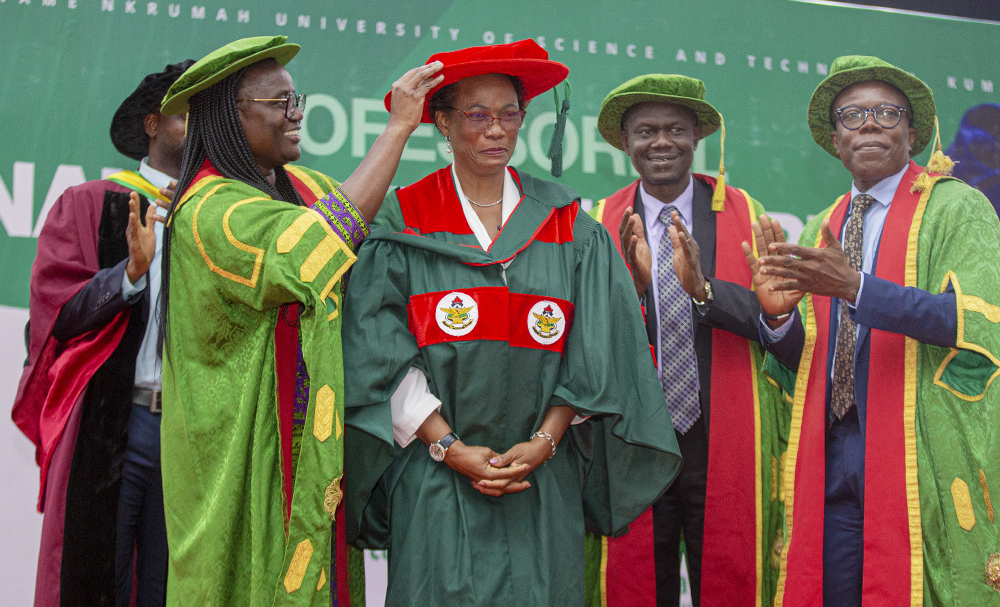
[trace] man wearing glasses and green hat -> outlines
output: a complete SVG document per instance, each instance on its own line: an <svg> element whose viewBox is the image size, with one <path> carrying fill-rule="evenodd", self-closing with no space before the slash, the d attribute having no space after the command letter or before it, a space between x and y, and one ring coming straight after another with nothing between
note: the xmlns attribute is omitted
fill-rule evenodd
<svg viewBox="0 0 1000 607"><path fill-rule="evenodd" d="M787 243L773 226L755 226L759 258L744 244L762 309L761 334L771 354L769 369L794 400L784 487L788 540L781 555L776 606L945 605L1000 605L1000 533L989 491L1000 486L1000 395L992 382L1000 370L1000 223L985 195L946 174L952 166L937 142L927 170L910 160L930 143L936 120L932 93L925 82L875 57L839 57L812 96L807 117L815 141L844 164L853 179L851 191L805 226L798 246Z"/></svg>
<svg viewBox="0 0 1000 607"><path fill-rule="evenodd" d="M281 36L241 39L214 51L191 66L168 91L161 110L166 114L189 113L183 164L165 230L162 461L169 555L168 606L346 605L365 600L361 554L346 548L341 500L343 483L343 370L340 332L344 274L356 259L353 250L366 235L398 165L405 142L420 122L425 93L441 81L437 62L410 71L394 84L390 121L358 168L343 184L290 163L298 159L303 99L283 66L300 50Z"/></svg>
<svg viewBox="0 0 1000 607"><path fill-rule="evenodd" d="M757 323L761 309L751 289L752 277L739 244L752 236L752 224L765 210L744 191L725 185L721 158L719 179L691 172L694 151L699 141L722 127L722 115L705 100L705 84L687 76L652 74L632 79L609 93L602 105L597 127L606 141L628 154L641 179L597 204L595 215L610 231L631 268L637 293L645 308L646 328L684 462L680 475L661 498L620 538L590 538L588 561L605 563L598 575L596 566L590 568L588 599L592 604L677 606L680 600L680 543L683 535L693 604L748 606L770 603L778 575L771 556L783 543L781 520L783 506L777 498L777 465L784 449L788 409L764 375Z"/></svg>

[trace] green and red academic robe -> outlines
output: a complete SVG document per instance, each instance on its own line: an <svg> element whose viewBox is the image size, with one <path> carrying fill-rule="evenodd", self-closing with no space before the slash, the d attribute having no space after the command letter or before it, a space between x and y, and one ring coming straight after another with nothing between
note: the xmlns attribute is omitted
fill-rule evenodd
<svg viewBox="0 0 1000 607"><path fill-rule="evenodd" d="M992 383L1000 371L1000 226L989 201L980 192L951 177L932 176L923 189L914 186L923 170L912 161L891 203L879 242L875 277L937 294L953 289L956 297L957 331L955 348L928 345L899 333L871 328L865 433L864 554L863 605L964 606L1000 605L1000 529L989 492L1000 483L1000 394ZM797 375L787 374L781 383L794 398L787 462L784 471L788 540L782 553L775 606L785 607L812 606L822 602L825 469L826 398L829 370L831 297L807 295L798 306L806 333ZM834 234L840 234L851 196L847 194L806 225L799 244L824 248L819 224L827 219ZM769 358L768 364L780 378L782 366Z"/></svg>
<svg viewBox="0 0 1000 607"><path fill-rule="evenodd" d="M784 508L779 482L779 470L787 443L789 406L764 371L764 351L761 345L715 327L712 331L708 467L702 565L701 604L706 607L771 605L778 574L777 557L783 543L782 517ZM650 508L631 527L630 533L618 538L588 536L587 605L598 607L657 604L652 512ZM715 278L752 289L752 276L740 246L743 241L754 243L751 225L765 210L744 191L727 185L722 209L716 212ZM620 251L619 224L625 208L633 206L639 180L595 205L594 217L603 223ZM692 176L715 190L716 179L696 173Z"/></svg>
<svg viewBox="0 0 1000 607"><path fill-rule="evenodd" d="M364 586L362 555L345 547L341 503L343 472L343 374L340 336L342 276L356 259L349 245L359 243L368 229L363 219L331 179L302 167L285 167L308 208L279 201L241 182L224 178L207 160L179 201L170 221L169 300L163 369L162 467L170 560L167 605L259 606L284 605L321 606L363 604Z"/></svg>
<svg viewBox="0 0 1000 607"><path fill-rule="evenodd" d="M353 269L345 310L348 454L347 516L349 537L362 547L389 548L388 605L582 605L584 600L584 530L617 535L662 494L681 465L668 412L653 366L632 364L649 351L630 276L607 231L579 209L578 195L568 188L511 170L523 196L490 246L484 251L466 220L448 167L388 196ZM441 414L465 444L488 447L500 453L531 437L551 406L569 406L589 420L568 429L554 457L529 475L530 489L496 498L478 493L469 479L430 458L423 442L414 441L404 448L395 445L389 399L412 366L425 373L431 392L442 401Z"/></svg>

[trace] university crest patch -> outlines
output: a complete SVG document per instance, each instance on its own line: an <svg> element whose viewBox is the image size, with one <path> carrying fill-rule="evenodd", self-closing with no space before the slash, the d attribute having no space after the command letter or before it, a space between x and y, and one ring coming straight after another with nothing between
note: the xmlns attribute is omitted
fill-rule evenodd
<svg viewBox="0 0 1000 607"><path fill-rule="evenodd" d="M561 338L565 330L566 322L564 313L558 304L552 301L542 300L533 305L528 315L527 321L529 332L536 342L546 345L553 344Z"/></svg>
<svg viewBox="0 0 1000 607"><path fill-rule="evenodd" d="M478 306L472 297L462 292L451 292L440 299L436 307L435 316L437 323L444 332L453 336L463 336L469 334L475 327L479 318Z"/></svg>

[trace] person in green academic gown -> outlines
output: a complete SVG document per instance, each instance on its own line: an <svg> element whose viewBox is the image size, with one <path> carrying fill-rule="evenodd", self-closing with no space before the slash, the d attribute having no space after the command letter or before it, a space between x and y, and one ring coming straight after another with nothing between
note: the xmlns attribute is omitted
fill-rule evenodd
<svg viewBox="0 0 1000 607"><path fill-rule="evenodd" d="M680 460L670 418L651 358L630 275L608 232L580 209L578 195L567 187L533 177L509 166L527 101L561 82L569 72L530 39L510 44L465 49L430 57L443 63L444 81L429 93L422 122L435 124L448 141L455 163L388 195L353 269L345 307L344 337L346 405L347 535L360 547L389 549L388 605L582 605L584 601L584 530L617 535L663 493L678 471Z"/></svg>

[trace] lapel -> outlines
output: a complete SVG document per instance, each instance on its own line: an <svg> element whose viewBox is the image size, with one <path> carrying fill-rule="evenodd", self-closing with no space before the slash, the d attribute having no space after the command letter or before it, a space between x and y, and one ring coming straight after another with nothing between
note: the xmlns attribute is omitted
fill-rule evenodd
<svg viewBox="0 0 1000 607"><path fill-rule="evenodd" d="M693 231L692 235L699 246L701 270L706 277L714 276L715 264L716 236L716 213L711 210L713 192L710 187L698 179L694 179L692 213Z"/></svg>

